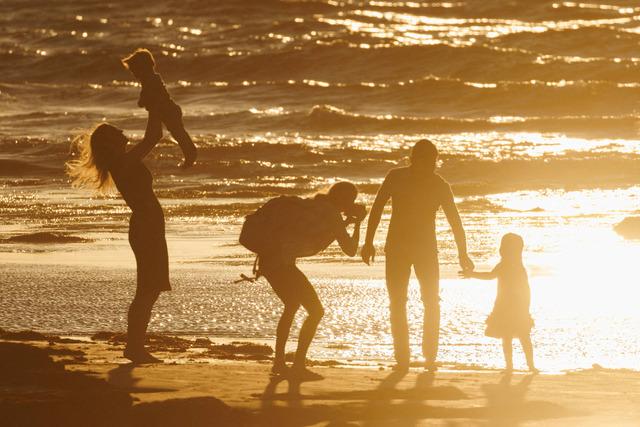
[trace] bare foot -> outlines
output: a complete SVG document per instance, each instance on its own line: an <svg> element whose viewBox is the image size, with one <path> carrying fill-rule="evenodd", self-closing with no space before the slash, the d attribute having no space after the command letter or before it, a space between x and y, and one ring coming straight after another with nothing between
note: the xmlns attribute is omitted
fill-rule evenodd
<svg viewBox="0 0 640 427"><path fill-rule="evenodd" d="M123 351L123 356L128 359L135 364L142 364L163 363L162 360L157 358L149 353L145 349L137 350L133 350L125 348L124 353Z"/></svg>
<svg viewBox="0 0 640 427"><path fill-rule="evenodd" d="M300 368L298 367L292 367L289 371L288 376L299 381L317 381L325 379L323 376L310 370L305 367Z"/></svg>

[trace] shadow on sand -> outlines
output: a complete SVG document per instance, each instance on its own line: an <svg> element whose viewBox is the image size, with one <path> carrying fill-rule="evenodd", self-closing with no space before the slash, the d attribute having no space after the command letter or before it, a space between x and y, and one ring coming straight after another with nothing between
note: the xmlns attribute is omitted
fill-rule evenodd
<svg viewBox="0 0 640 427"><path fill-rule="evenodd" d="M283 377L271 378L262 397L261 412L258 417L259 425L291 427L314 425L325 422L327 427L373 426L405 427L418 426L424 419L450 419L449 425L457 425L459 420L463 420L460 425L468 425L468 420L473 419L495 426L516 426L525 421L565 417L575 415L559 405L549 402L525 401L525 393L534 376L526 376L517 385L511 385L511 376L503 377L498 384L490 384L482 387L487 401L486 406L475 407L462 403L470 398L458 388L451 386L434 386L435 374L431 372L418 374L414 388L402 389L395 388L405 375L394 371L382 380L377 388L372 390L340 391L308 395L300 394L300 383L288 382L287 392L276 393L278 384L287 380ZM455 405L430 404L429 401L457 401ZM335 401L345 401L338 405Z"/></svg>
<svg viewBox="0 0 640 427"><path fill-rule="evenodd" d="M134 365L122 365L109 372L109 382L83 373L65 370L64 365L53 361L47 350L18 343L0 342L0 411L3 426L169 426L246 426L255 425L254 416L246 411L237 410L212 397L177 399L133 405L133 399L128 392L155 392L168 390L135 387L136 380L131 375Z"/></svg>
<svg viewBox="0 0 640 427"><path fill-rule="evenodd" d="M270 379L260 399L261 407L255 410L233 408L213 397L200 397L135 404L129 393L164 392L172 390L136 386L138 381L132 374L135 364L120 365L109 372L107 381L82 372L65 370L64 365L51 359L49 350L18 343L0 342L0 411L4 426L188 426L265 426L294 427L320 424L328 427L377 426L411 427L429 419L447 420L448 425L467 425L470 419L489 425L509 427L516 426L525 421L565 417L573 414L563 407L548 401L526 401L525 396L534 377L527 375L514 385L510 376L502 377L499 382L482 386L487 405L478 406L471 403L468 396L455 386L434 386L435 374L426 372L418 375L414 387L401 389L397 386L404 378L403 374L393 372L381 381L376 389L324 392L313 394L302 394L299 383L279 377ZM279 384L287 387L278 393Z"/></svg>

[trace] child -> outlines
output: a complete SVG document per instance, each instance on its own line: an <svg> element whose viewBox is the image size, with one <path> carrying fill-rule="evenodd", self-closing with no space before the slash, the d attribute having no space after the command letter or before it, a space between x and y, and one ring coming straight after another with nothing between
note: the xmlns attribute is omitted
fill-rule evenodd
<svg viewBox="0 0 640 427"><path fill-rule="evenodd" d="M138 103L139 107L143 107L148 111L157 115L178 143L184 155L183 167L189 167L193 165L197 156L197 149L184 127L181 108L171 98L160 75L155 70L155 61L150 51L146 49L138 49L122 60L123 65L140 81L142 87Z"/></svg>
<svg viewBox="0 0 640 427"><path fill-rule="evenodd" d="M506 373L513 371L512 352L512 339L515 337L519 338L525 354L528 367L531 372L538 373L533 360L533 349L530 334L533 322L529 312L530 300L530 292L527 273L522 260L522 255L524 243L522 237L516 234L508 233L503 236L500 247L501 262L490 272L475 272L470 270L461 272L462 277L486 280L498 279L497 295L492 312L486 321L485 335L502 339L503 348L506 364Z"/></svg>

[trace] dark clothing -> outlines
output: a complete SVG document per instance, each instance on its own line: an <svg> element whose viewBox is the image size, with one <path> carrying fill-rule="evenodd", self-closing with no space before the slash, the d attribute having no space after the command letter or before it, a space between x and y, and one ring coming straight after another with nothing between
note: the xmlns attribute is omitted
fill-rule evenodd
<svg viewBox="0 0 640 427"><path fill-rule="evenodd" d="M137 270L137 281L138 291L142 288L148 290L163 291L171 289L169 279L168 256L165 234L165 225L163 211L153 191L151 174L144 164L139 159L130 159L126 158L110 171L114 182L125 201L132 211L129 230L129 241L136 258Z"/></svg>
<svg viewBox="0 0 640 427"><path fill-rule="evenodd" d="M164 82L159 74L155 73L140 80L142 88L138 102L139 106L146 108L146 110L158 117L178 143L186 158L191 158L195 161L195 152L196 148L188 133L186 132L183 120L183 113L181 107L172 99L167 90Z"/></svg>
<svg viewBox="0 0 640 427"><path fill-rule="evenodd" d="M164 110L173 106L177 106L173 101L167 90L164 82L159 74L154 73L146 77L142 78L140 82L142 87L138 101L138 105L150 111L156 112Z"/></svg>

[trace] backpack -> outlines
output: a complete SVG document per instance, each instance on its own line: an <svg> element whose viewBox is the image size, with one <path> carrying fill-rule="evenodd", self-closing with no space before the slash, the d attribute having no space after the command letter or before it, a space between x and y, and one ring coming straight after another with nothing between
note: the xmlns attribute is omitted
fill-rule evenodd
<svg viewBox="0 0 640 427"><path fill-rule="evenodd" d="M287 224L287 218L291 217L293 212L300 210L303 202L302 198L295 196L279 196L268 201L253 213L246 216L239 237L239 243L250 251L259 255L273 251L278 249L279 240L277 236Z"/></svg>

